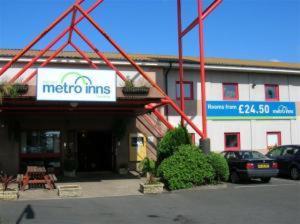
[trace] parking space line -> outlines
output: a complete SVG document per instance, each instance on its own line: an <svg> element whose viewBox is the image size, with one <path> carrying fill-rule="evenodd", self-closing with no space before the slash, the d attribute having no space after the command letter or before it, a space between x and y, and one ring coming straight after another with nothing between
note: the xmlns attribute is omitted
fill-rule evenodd
<svg viewBox="0 0 300 224"><path fill-rule="evenodd" d="M292 183L288 184L271 184L267 185L267 184L262 185L258 185L244 186L237 186L233 187L236 189L241 188L249 188L264 187L273 187L288 186L295 186L300 184L298 183Z"/></svg>

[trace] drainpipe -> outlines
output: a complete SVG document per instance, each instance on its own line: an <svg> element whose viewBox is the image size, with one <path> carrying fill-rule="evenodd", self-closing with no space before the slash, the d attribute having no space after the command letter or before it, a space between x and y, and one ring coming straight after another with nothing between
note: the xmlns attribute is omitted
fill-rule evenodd
<svg viewBox="0 0 300 224"><path fill-rule="evenodd" d="M165 91L166 95L168 95L168 75L171 70L173 65L172 62L169 62L169 66L167 70L164 75ZM168 120L169 113L169 107L170 106L166 105L165 115L167 119L168 121L169 119Z"/></svg>

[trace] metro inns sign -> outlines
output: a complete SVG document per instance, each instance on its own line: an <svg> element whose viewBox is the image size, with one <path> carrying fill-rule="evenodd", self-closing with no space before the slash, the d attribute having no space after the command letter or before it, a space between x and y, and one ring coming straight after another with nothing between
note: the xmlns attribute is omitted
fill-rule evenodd
<svg viewBox="0 0 300 224"><path fill-rule="evenodd" d="M111 71L99 70L89 70L67 69L43 69L38 69L37 82L37 100L60 101L79 101L116 102L116 76L115 72Z"/></svg>

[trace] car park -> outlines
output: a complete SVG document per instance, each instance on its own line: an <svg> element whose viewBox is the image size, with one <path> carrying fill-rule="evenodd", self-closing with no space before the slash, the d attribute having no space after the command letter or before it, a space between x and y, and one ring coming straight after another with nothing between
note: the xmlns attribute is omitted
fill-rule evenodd
<svg viewBox="0 0 300 224"><path fill-rule="evenodd" d="M299 180L300 178L300 145L281 145L283 146L279 146L275 147L270 151L266 154L266 156L272 159L273 159L278 163L279 175L286 175L290 177L291 179L295 180Z"/></svg>
<svg viewBox="0 0 300 224"><path fill-rule="evenodd" d="M231 182L236 183L240 182L241 180L260 179L262 182L267 183L272 179L270 178L277 176L278 172L277 166L277 162L272 159L267 157L261 153L256 151L248 150L243 150L241 151L225 151L221 153L226 159L228 163L230 172L230 178Z"/></svg>

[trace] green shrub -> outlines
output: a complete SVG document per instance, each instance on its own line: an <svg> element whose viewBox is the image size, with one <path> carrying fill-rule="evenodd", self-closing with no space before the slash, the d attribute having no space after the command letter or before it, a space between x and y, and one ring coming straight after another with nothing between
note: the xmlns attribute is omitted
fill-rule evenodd
<svg viewBox="0 0 300 224"><path fill-rule="evenodd" d="M215 180L218 182L223 181L227 181L229 177L229 169L228 164L226 160L222 155L215 153L211 152L208 156L207 154L208 161L212 167L213 167L214 171Z"/></svg>
<svg viewBox="0 0 300 224"><path fill-rule="evenodd" d="M155 173L156 165L154 160L150 159L147 157L141 161L139 165L139 170L140 168L141 172L145 174L145 173L149 172L154 174Z"/></svg>
<svg viewBox="0 0 300 224"><path fill-rule="evenodd" d="M187 144L191 144L191 140L190 136L185 127L179 126L172 130L169 130L158 144L157 159L158 164L159 164L165 159L172 155L177 150L179 146Z"/></svg>
<svg viewBox="0 0 300 224"><path fill-rule="evenodd" d="M200 185L213 182L214 178L214 171L212 167L207 160L207 156L199 150L199 148L193 145L181 145L178 149L173 155L163 161L158 168L158 174L162 179L165 183L168 188L172 190L177 189L189 188L195 185Z"/></svg>

